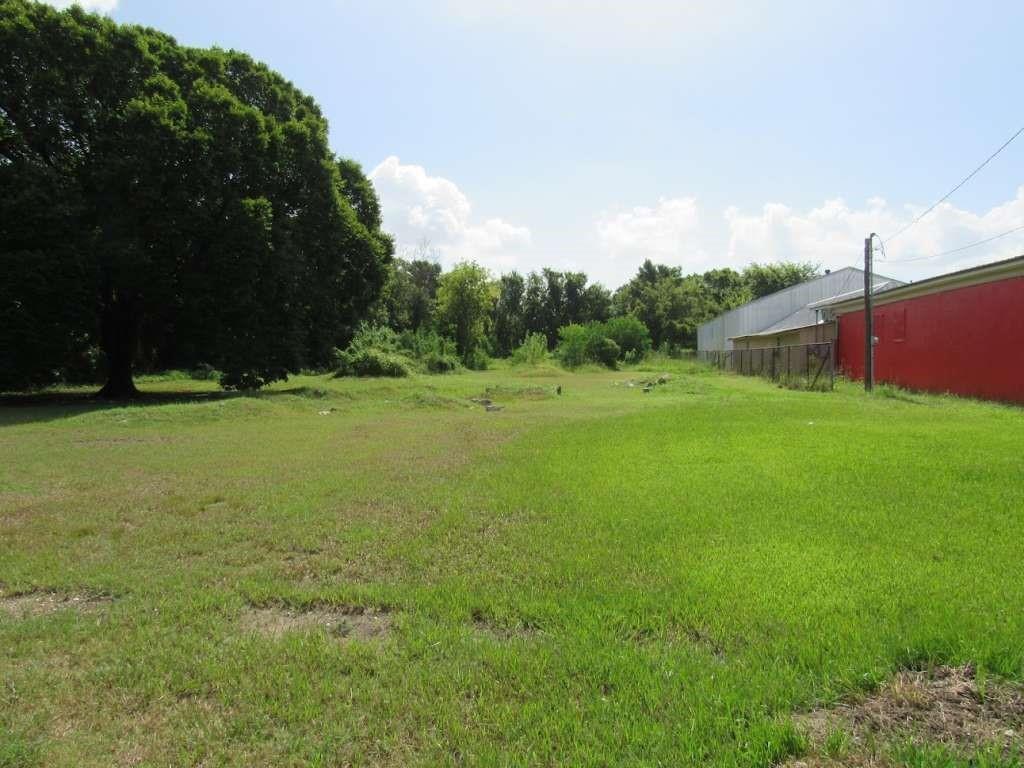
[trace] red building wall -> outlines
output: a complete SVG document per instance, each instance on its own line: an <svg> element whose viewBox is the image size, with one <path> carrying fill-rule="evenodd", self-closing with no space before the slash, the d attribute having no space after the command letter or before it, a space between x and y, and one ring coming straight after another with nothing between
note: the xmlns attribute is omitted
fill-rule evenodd
<svg viewBox="0 0 1024 768"><path fill-rule="evenodd" d="M875 334L879 339L875 352L875 379L912 389L1024 403L1024 277L1015 277L973 286L952 289L874 307ZM837 352L838 366L850 377L862 379L864 372L864 314L862 310L840 316Z"/></svg>

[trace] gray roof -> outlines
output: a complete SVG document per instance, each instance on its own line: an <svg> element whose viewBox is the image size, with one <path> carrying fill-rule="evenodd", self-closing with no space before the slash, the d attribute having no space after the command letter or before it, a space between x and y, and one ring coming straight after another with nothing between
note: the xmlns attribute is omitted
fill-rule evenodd
<svg viewBox="0 0 1024 768"><path fill-rule="evenodd" d="M733 348L731 339L769 332L775 332L811 325L817 322L817 313L812 305L819 301L852 291L859 285L863 285L864 273L858 268L846 267L763 297L725 313L702 325L698 330L698 350L723 350ZM877 286L897 281L875 274L873 283Z"/></svg>

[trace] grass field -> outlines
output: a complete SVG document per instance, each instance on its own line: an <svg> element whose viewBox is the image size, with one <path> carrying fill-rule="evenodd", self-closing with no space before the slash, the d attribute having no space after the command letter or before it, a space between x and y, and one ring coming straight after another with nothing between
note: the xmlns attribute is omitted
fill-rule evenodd
<svg viewBox="0 0 1024 768"><path fill-rule="evenodd" d="M220 396L205 382L142 379L143 391L185 394L121 408L69 397L0 408L0 623L0 766L217 765L662 765L769 766L810 750L796 715L874 690L901 669L972 663L982 679L1024 680L1024 410L886 391L868 399L851 384L830 393L796 392L675 363L670 381L648 394L623 383L648 373L509 369L392 381L298 377L256 396ZM879 759L912 766L1019 765L1010 752L965 752L910 743L885 746ZM484 394L504 409L491 413L469 399Z"/></svg>

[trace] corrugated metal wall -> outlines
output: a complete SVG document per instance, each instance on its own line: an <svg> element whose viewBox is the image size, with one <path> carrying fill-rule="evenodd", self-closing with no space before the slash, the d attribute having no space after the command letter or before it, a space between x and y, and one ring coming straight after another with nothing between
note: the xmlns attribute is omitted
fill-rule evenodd
<svg viewBox="0 0 1024 768"><path fill-rule="evenodd" d="M863 273L860 269L848 267L761 298L723 314L698 328L698 351L704 351L733 349L729 338L758 332L792 314L809 303L834 296L863 287ZM875 284L887 282L888 278L875 275Z"/></svg>

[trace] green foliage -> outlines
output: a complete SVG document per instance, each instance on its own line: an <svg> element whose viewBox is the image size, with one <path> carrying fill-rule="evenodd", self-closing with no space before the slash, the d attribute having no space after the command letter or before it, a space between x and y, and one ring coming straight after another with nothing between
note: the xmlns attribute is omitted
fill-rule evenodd
<svg viewBox="0 0 1024 768"><path fill-rule="evenodd" d="M203 361L225 371L225 381L247 386L280 379L306 365L322 365L378 295L393 245L380 228L379 204L357 164L335 158L328 147L326 122L314 101L276 73L240 52L185 47L158 31L125 25L74 8L60 12L45 4L0 0L0 253L0 389L38 385L69 378L88 348L102 348L108 379L104 394L131 395L134 365L191 368Z"/></svg>
<svg viewBox="0 0 1024 768"><path fill-rule="evenodd" d="M442 336L433 330L422 328L415 331L406 331L398 336L398 344L405 353L420 363L428 373L446 373L458 370L461 366L454 342Z"/></svg>
<svg viewBox="0 0 1024 768"><path fill-rule="evenodd" d="M453 342L430 330L405 331L400 334L383 325L363 324L359 328L346 350L335 350L335 367L337 376L383 376L402 377L419 370L431 373L445 373L459 370L460 364Z"/></svg>
<svg viewBox="0 0 1024 768"><path fill-rule="evenodd" d="M541 333L530 333L520 346L513 351L511 359L514 364L535 366L545 361L549 356L546 336Z"/></svg>
<svg viewBox="0 0 1024 768"><path fill-rule="evenodd" d="M343 350L334 350L335 376L407 377L411 374L413 367L412 361L401 352L398 335L388 327L364 324L359 327L348 347Z"/></svg>
<svg viewBox="0 0 1024 768"><path fill-rule="evenodd" d="M572 324L559 328L559 343L555 351L556 356L564 366L571 369L590 363L594 363L614 368L620 355L620 348L614 341L606 336L604 324L594 322L584 325Z"/></svg>
<svg viewBox="0 0 1024 768"><path fill-rule="evenodd" d="M610 368L615 368L620 357L621 350L619 346L613 339L595 334L588 349L588 353L594 361Z"/></svg>
<svg viewBox="0 0 1024 768"><path fill-rule="evenodd" d="M411 255L411 259L400 258L394 259L387 269L387 276L380 297L370 313L371 320L388 326L397 331L417 330L431 326L433 319L436 295L442 268L437 261L437 253L430 249L429 245L425 240Z"/></svg>
<svg viewBox="0 0 1024 768"><path fill-rule="evenodd" d="M788 287L802 283L819 275L819 266L809 263L782 262L763 265L755 263L746 268L743 273L743 278L753 298L759 298L784 289Z"/></svg>
<svg viewBox="0 0 1024 768"><path fill-rule="evenodd" d="M337 367L336 376L406 377L412 373L412 367L409 360L405 356L395 353L390 353L377 348L367 347L354 349L350 348L343 351L337 351L335 358Z"/></svg>
<svg viewBox="0 0 1024 768"><path fill-rule="evenodd" d="M728 268L711 270L702 274L684 275L679 268L653 264L649 259L639 269L636 276L616 292L614 302L617 314L633 314L649 328L653 346L659 348L666 344L672 349L695 348L698 327L715 316L762 296L817 276L817 267L809 264L783 263L763 266L755 264L740 273Z"/></svg>
<svg viewBox="0 0 1024 768"><path fill-rule="evenodd" d="M486 354L485 347L494 297L489 274L486 269L472 262L465 262L457 265L449 272L441 276L437 293L436 320L439 331L454 339L458 353L464 365L470 368L479 369L486 367Z"/></svg>
<svg viewBox="0 0 1024 768"><path fill-rule="evenodd" d="M613 340L620 349L623 357L628 355L635 359L641 357L651 348L652 344L649 330L644 323L632 315L624 315L611 318L603 324L604 335Z"/></svg>
<svg viewBox="0 0 1024 768"><path fill-rule="evenodd" d="M220 381L221 377L221 372L207 363L200 363L190 371L190 378L199 381Z"/></svg>
<svg viewBox="0 0 1024 768"><path fill-rule="evenodd" d="M513 351L523 338L527 327L524 311L525 307L524 303L526 286L523 276L514 271L500 277L498 284L498 295L494 309L493 332L493 345L495 354L499 356L507 356Z"/></svg>

